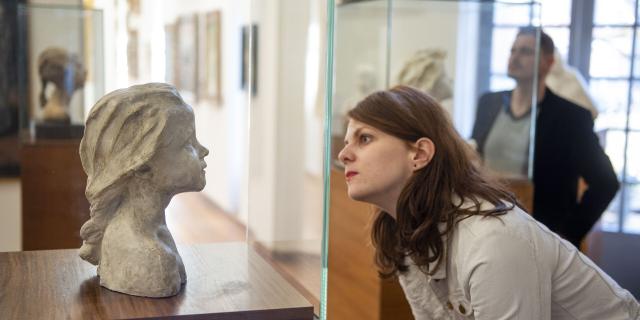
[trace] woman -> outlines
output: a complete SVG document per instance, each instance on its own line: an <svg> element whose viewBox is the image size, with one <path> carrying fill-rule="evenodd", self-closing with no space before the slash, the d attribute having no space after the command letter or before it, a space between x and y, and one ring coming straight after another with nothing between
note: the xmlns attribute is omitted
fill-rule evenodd
<svg viewBox="0 0 640 320"><path fill-rule="evenodd" d="M165 223L164 210L174 195L181 192L202 190L205 185L204 158L209 152L196 140L193 110L182 99L174 87L166 84L152 83L114 91L101 98L92 109L86 123L85 133L80 146L80 154L83 167L88 176L86 194L91 206L91 218L82 227L80 233L84 241L80 251L81 258L97 266L101 285L112 290L134 295L153 297L164 297L177 294L186 279L185 269L173 239Z"/></svg>
<svg viewBox="0 0 640 320"><path fill-rule="evenodd" d="M456 132L442 109L434 99L412 87L399 86L390 90L375 92L363 100L348 114L350 118L344 146L338 157L344 164L349 196L356 200L370 203L380 208L372 228L372 238L376 251L376 262L382 276L399 275L400 282L416 319L635 319L640 317L640 307L630 293L619 286L574 247L537 222L520 208L515 198L481 170L475 154Z"/></svg>

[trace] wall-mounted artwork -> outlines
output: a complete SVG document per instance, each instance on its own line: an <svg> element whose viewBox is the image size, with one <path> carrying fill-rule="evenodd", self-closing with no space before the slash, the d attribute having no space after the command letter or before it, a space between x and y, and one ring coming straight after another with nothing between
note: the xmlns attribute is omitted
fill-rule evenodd
<svg viewBox="0 0 640 320"><path fill-rule="evenodd" d="M199 53L200 57L199 62L201 72L199 82L199 99L207 100L217 105L221 105L222 101L221 74L222 73L221 66L221 15L220 11L214 11L206 14L204 25L203 40Z"/></svg>
<svg viewBox="0 0 640 320"><path fill-rule="evenodd" d="M242 26L242 39L241 80L241 88L246 90L250 78L251 91L253 97L257 94L258 59L257 61L258 53L258 26L254 24Z"/></svg>
<svg viewBox="0 0 640 320"><path fill-rule="evenodd" d="M175 65L176 59L176 24L169 24L165 26L165 82L176 86L176 78L175 74L176 64Z"/></svg>
<svg viewBox="0 0 640 320"><path fill-rule="evenodd" d="M139 46L139 42L138 31L130 29L128 30L127 49L127 59L128 73L130 80L135 81L139 76L139 58L138 60L139 52L138 50Z"/></svg>
<svg viewBox="0 0 640 320"><path fill-rule="evenodd" d="M179 17L177 21L177 30L176 35L177 41L176 64L175 72L176 84L179 89L182 96L187 100L196 101L198 97L198 90L197 86L198 80L197 51L198 53L198 16L195 14Z"/></svg>

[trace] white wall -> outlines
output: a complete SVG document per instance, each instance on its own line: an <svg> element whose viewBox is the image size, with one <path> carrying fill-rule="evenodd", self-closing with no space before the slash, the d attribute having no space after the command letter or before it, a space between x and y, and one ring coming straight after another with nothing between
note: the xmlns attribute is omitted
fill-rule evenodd
<svg viewBox="0 0 640 320"><path fill-rule="evenodd" d="M160 3L156 1L145 1L144 4L150 6L163 6L163 24L174 23L178 16L200 12L207 12L213 10L221 10L222 26L221 41L222 53L222 79L221 84L223 95L223 105L217 106L206 103L192 104L196 115L196 126L198 138L210 151L210 155L206 159L208 164L207 173L207 186L203 192L227 212L239 214L241 219L247 215L242 213L241 203L245 193L242 189L242 180L246 173L247 149L246 134L248 125L247 116L248 109L247 92L240 89L241 26L247 23L249 12L249 1L200 1L196 0L180 1L165 0ZM164 66L164 59L160 62Z"/></svg>
<svg viewBox="0 0 640 320"><path fill-rule="evenodd" d="M323 50L325 40L317 33L316 43L309 36L314 30L309 27L318 22L321 29L325 27L319 10L325 10L324 1L308 0L252 1L252 20L259 26L258 93L251 101L249 204L249 226L255 238L268 244L274 241L296 241L320 238L322 206L312 204L313 200L323 198L321 193L316 194L304 188L316 181L321 184L322 150L322 99L315 95L310 87L320 83L324 72L323 65L314 59L309 50ZM305 226L316 226L319 228L305 228ZM311 80L308 76L314 75L316 79ZM324 94L321 88L317 93Z"/></svg>

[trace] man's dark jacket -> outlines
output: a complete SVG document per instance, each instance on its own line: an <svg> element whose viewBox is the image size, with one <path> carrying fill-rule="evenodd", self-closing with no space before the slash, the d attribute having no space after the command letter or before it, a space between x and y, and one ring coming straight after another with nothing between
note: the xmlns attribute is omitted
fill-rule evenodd
<svg viewBox="0 0 640 320"><path fill-rule="evenodd" d="M562 235L577 246L599 218L615 195L619 187L617 177L609 159L601 147L597 137L593 131L593 122L590 112L571 102L558 96L547 88L543 100L539 103L535 139L533 175L534 191L533 216L552 230ZM483 94L479 101L472 137L477 142L479 153L483 153L487 137L499 112L505 107L505 95L511 95L510 91ZM580 202L577 201L577 186L579 176L589 185Z"/></svg>

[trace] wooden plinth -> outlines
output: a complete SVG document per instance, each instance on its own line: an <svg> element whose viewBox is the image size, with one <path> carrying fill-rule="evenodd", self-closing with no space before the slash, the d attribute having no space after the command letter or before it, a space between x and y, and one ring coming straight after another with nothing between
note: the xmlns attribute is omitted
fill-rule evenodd
<svg viewBox="0 0 640 320"><path fill-rule="evenodd" d="M81 225L89 219L89 204L84 194L87 178L82 168L79 155L79 139L67 140L39 140L23 144L21 151L22 234L22 242L23 250L35 250L77 248L83 243L79 233Z"/></svg>
<svg viewBox="0 0 640 320"><path fill-rule="evenodd" d="M350 199L347 194L347 189L343 173L332 168L331 175L331 192L329 237L327 319L374 320L380 319L407 320L413 319L410 308L397 279L389 280L383 280L378 277L376 268L373 261L374 250L370 243L370 222L374 214L373 207Z"/></svg>
<svg viewBox="0 0 640 320"><path fill-rule="evenodd" d="M267 263L253 250L244 243L227 243L186 246L178 247L186 268L188 282L178 295L170 298L142 298L114 292L100 286L95 267L79 258L75 249L0 253L0 314L3 319L116 319L139 318L206 319L269 319L278 320L301 319L313 319L313 307Z"/></svg>

